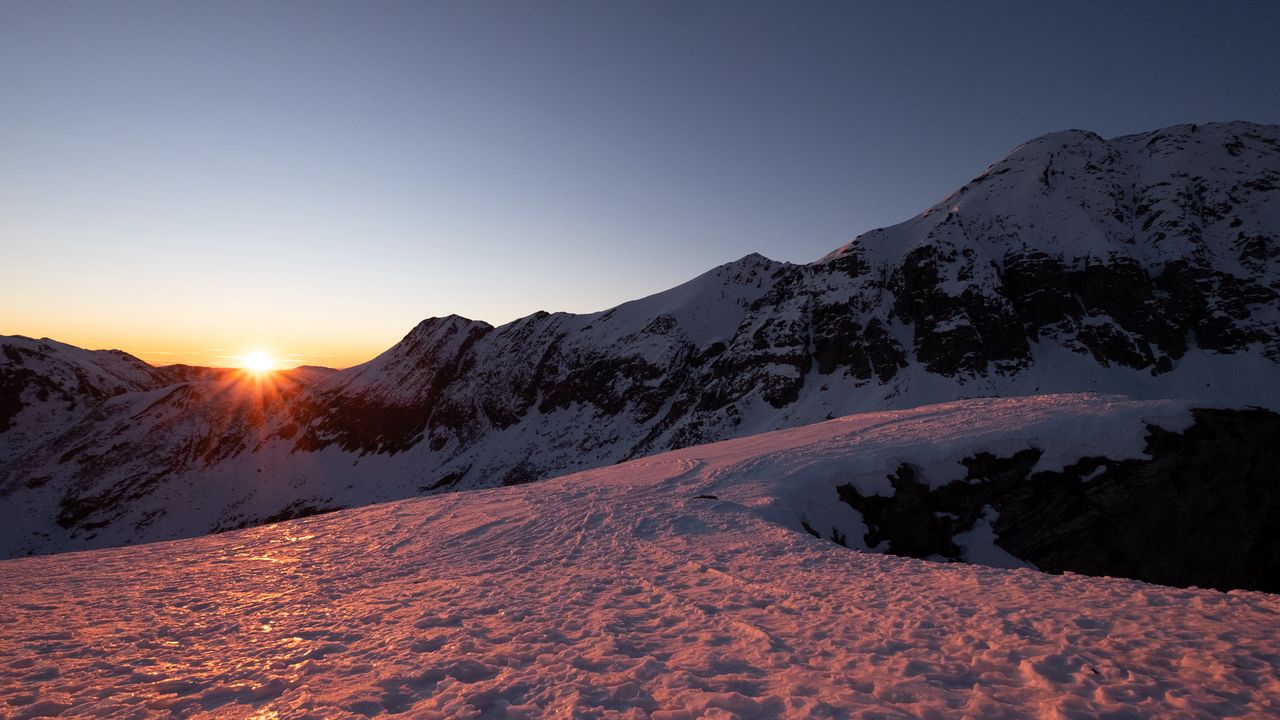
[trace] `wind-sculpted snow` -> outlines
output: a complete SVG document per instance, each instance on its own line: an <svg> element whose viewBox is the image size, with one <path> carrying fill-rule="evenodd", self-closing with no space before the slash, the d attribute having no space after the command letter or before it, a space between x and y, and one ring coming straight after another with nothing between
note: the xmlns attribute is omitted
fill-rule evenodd
<svg viewBox="0 0 1280 720"><path fill-rule="evenodd" d="M919 561L852 551L799 530L799 517L856 523L835 497L835 483L910 455L938 467L979 445L994 449L1042 445L1046 467L1068 460L1082 436L1112 455L1139 453L1146 420L1177 428L1188 422L1183 404L1063 396L969 401L913 410L853 416L822 424L683 450L534 484L414 499L198 539L0 562L0 705L10 717L348 718L397 714L418 718L622 717L627 718L1009 717L1259 717L1280 714L1280 598L1260 593L1169 589L1131 581Z"/></svg>

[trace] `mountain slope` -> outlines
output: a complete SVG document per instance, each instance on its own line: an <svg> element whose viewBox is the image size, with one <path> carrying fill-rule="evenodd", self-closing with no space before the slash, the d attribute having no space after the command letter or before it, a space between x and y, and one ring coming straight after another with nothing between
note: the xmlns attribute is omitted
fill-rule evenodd
<svg viewBox="0 0 1280 720"><path fill-rule="evenodd" d="M48 339L36 340L20 336L0 338L0 478L10 462L32 449L46 444L68 427L80 421L107 399L123 394L149 390L166 385L178 378L177 370L155 368L122 351L90 351Z"/></svg>
<svg viewBox="0 0 1280 720"><path fill-rule="evenodd" d="M800 523L842 526L850 538L861 537L859 515L837 499L838 484L880 482L906 457L931 473L964 476L960 460L978 448L1004 453L1040 447L1039 469L1063 468L1081 454L1139 457L1149 421L1176 431L1190 423L1184 404L1072 396L981 400L859 416L669 453L529 485L416 499L192 540L0 562L0 594L13 600L0 624L0 699L12 716L170 717L361 717L395 713L416 717L1031 717L1268 717L1280 713L1275 638L1280 629L1280 599L1272 594L1171 589L1125 580L927 562L856 552L805 534ZM989 540L974 533L963 541L967 551L995 551Z"/></svg>
<svg viewBox="0 0 1280 720"><path fill-rule="evenodd" d="M1084 132L1057 133L1026 144L949 198L907 223L863 236L818 263L798 267L750 255L668 292L595 315L538 314L498 329L453 318L425 322L388 355L409 358L390 369L379 360L353 371L358 380L343 387L308 437L354 449L398 449L428 437L434 445L468 445L479 434L507 437L526 415L570 414L574 421L561 423L576 454L603 434L578 435L603 421L621 458L863 409L906 406L965 395L1089 389L1234 400L1280 401L1280 294L1280 129L1244 124L1181 127L1109 141ZM401 423L380 428L351 397L366 399L386 418L409 409ZM352 437L351 426L374 434Z"/></svg>
<svg viewBox="0 0 1280 720"><path fill-rule="evenodd" d="M1139 398L1181 397L1217 405L1280 405L1280 127L1244 123L1176 127L1108 140L1080 131L1054 133L1025 144L934 207L900 225L869 232L813 264L793 265L751 255L662 293L590 315L538 313L497 328L455 316L425 320L396 345L369 363L330 375L283 381L280 389L190 377L153 401L147 384L100 405L93 416L69 415L38 443L15 442L0 460L0 486L13 526L2 552L16 554L176 537L427 492L518 483L695 444L767 431L860 411L907 407L965 397L1084 391L1120 393Z"/></svg>

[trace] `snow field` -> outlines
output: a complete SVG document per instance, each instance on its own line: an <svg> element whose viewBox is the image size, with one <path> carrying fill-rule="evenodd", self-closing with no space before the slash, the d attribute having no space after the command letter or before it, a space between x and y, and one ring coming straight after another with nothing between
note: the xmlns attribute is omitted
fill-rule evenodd
<svg viewBox="0 0 1280 720"><path fill-rule="evenodd" d="M799 531L800 513L826 508L836 522L856 522L822 497L837 477L871 477L883 464L908 455L939 468L981 445L1056 442L1065 452L1097 438L1113 452L1138 453L1143 422L1184 423L1181 404L1078 395L964 401L906 411L875 413L679 451L528 485L407 500L204 538L0 562L0 715L11 717L351 718L394 714L406 718L1063 717L1207 717L1280 715L1280 598L1268 594L1171 589L1124 580L918 561L853 551Z"/></svg>

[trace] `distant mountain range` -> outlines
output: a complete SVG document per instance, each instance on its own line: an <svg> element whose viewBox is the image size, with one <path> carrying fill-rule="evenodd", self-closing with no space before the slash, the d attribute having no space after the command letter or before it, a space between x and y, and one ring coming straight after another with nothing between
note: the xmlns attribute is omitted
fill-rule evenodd
<svg viewBox="0 0 1280 720"><path fill-rule="evenodd" d="M0 346L0 557L183 537L417 494L515 484L673 449L871 410L901 408L974 396L1099 391L1144 398L1186 398L1203 405L1280 407L1280 126L1233 123L1177 126L1108 140L1084 131L1058 132L1029 141L936 205L904 223L866 233L814 263L796 266L751 254L662 293L593 314L538 313L497 328L455 316L424 320L396 345L368 363L338 372L304 367L260 383L237 371L175 366L155 368L119 351L89 351L48 340L7 337Z"/></svg>

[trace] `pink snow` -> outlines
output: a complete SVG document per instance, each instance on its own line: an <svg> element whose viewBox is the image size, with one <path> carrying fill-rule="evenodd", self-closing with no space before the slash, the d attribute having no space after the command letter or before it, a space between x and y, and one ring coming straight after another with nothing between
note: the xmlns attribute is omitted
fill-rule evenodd
<svg viewBox="0 0 1280 720"><path fill-rule="evenodd" d="M1145 422L1185 423L1181 404L1076 395L963 401L905 411L875 413L688 449L524 486L419 498L210 537L0 562L0 717L344 718L398 713L407 718L606 717L636 718L891 717L1211 717L1280 715L1280 597L1261 593L1171 589L1133 581L917 561L849 550L799 531L799 513L826 511L835 519L834 481L875 472L880 465L905 455L944 465L978 445L1048 444L1109 443L1113 452L1140 453Z"/></svg>

